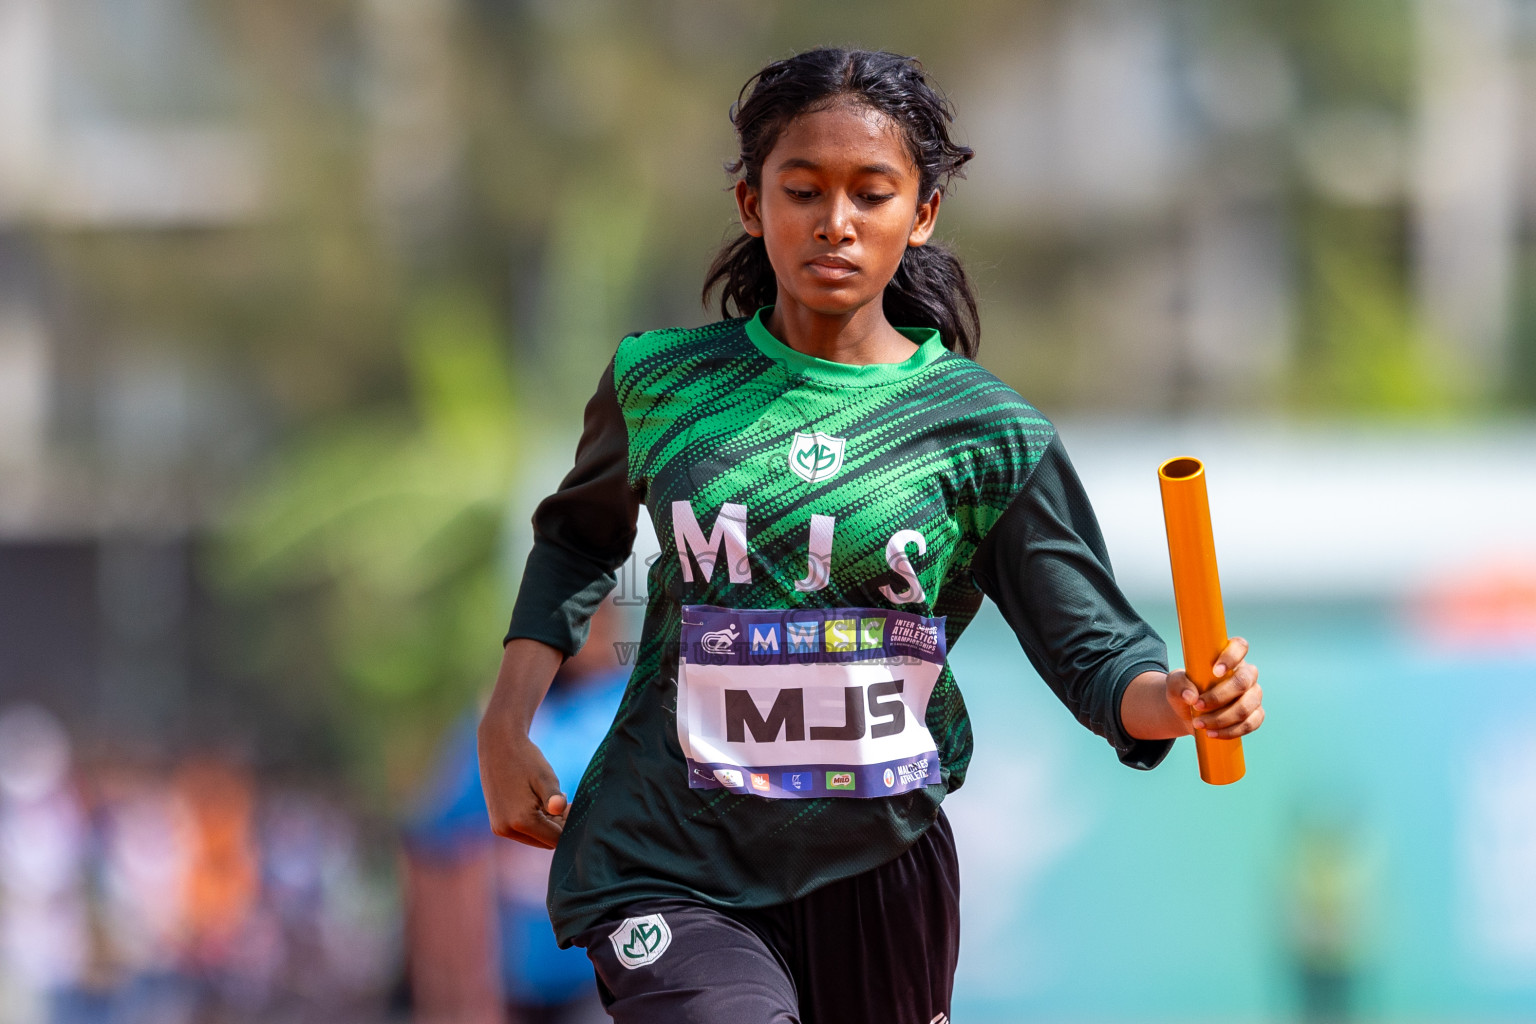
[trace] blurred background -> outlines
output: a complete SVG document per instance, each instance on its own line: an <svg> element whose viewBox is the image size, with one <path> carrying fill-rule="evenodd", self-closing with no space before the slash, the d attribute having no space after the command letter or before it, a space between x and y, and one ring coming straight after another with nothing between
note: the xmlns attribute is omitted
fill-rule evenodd
<svg viewBox="0 0 1536 1024"><path fill-rule="evenodd" d="M992 0L953 3L640 0L0 0L0 1023L585 1020L591 995L534 949L541 865L490 841L477 805L471 722L495 671L536 503L568 466L584 403L621 334L715 319L698 301L704 268L735 222L722 164L735 154L727 111L743 81L767 60L826 42L916 53L959 107L959 136L978 152L940 217L982 292L983 362L1056 420L1096 502L1123 584L1167 638L1176 639L1154 466L1175 453L1206 459L1231 629L1251 640L1271 712L1237 787L1201 786L1189 748L1149 775L1126 771L1054 701L990 608L953 656L979 735L971 782L949 802L964 865L966 940L954 1018L965 1022L1536 1021L1536 3L1524 0ZM637 631L649 536L620 581L603 662L574 673L546 726L582 750Z"/></svg>

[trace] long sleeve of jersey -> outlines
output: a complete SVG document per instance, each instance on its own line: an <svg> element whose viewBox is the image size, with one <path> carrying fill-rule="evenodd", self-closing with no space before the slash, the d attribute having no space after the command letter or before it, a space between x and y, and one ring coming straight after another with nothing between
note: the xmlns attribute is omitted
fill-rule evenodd
<svg viewBox="0 0 1536 1024"><path fill-rule="evenodd" d="M556 492L541 502L533 515L534 539L505 641L530 637L573 655L585 642L590 618L616 582L615 572L632 553L641 495L629 481L627 428L615 392L613 367L610 363L585 411L583 430L573 466Z"/></svg>
<svg viewBox="0 0 1536 1024"><path fill-rule="evenodd" d="M982 541L972 561L972 573L980 589L997 604L1036 670L1081 723L1110 742L1125 765L1141 769L1152 769L1167 755L1173 741L1139 741L1125 731L1119 711L1124 691L1140 672L1167 669L1166 645L1132 608L1114 580L1102 535L1088 499L1059 439L1054 437L1021 491Z"/></svg>

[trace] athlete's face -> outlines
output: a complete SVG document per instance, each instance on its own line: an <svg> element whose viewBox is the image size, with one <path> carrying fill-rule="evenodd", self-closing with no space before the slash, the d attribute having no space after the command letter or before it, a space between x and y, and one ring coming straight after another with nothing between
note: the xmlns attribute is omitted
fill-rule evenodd
<svg viewBox="0 0 1536 1024"><path fill-rule="evenodd" d="M932 234L939 204L938 192L919 203L919 176L897 127L884 115L855 103L839 102L828 108L798 116L783 130L762 169L760 189L737 182L736 196L743 226L749 234L762 237L777 278L780 304L797 304L822 315L843 316L881 298L907 247L923 245Z"/></svg>

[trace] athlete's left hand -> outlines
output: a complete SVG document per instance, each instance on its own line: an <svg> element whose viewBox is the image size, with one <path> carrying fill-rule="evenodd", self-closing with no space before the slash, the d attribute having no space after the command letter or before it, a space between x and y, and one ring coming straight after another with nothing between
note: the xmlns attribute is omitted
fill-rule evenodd
<svg viewBox="0 0 1536 1024"><path fill-rule="evenodd" d="M1211 671L1217 682L1201 695L1182 669L1168 674L1165 693L1168 703L1186 723L1190 734L1204 730L1208 737L1220 739L1237 738L1258 729L1266 717L1262 703L1262 689L1258 683L1258 668L1245 660L1249 647L1245 639L1234 636L1220 654Z"/></svg>

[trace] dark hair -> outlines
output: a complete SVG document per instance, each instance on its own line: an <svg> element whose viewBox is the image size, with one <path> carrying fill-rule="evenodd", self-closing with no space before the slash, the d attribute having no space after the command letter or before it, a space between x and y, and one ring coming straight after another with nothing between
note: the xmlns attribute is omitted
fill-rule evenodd
<svg viewBox="0 0 1536 1024"><path fill-rule="evenodd" d="M785 127L796 116L846 98L881 113L899 127L919 175L920 201L942 192L974 154L970 148L956 144L948 134L954 114L952 105L930 84L918 60L889 52L820 48L769 64L745 83L730 113L739 141L740 156L725 169L759 188L762 167ZM958 258L944 245L932 242L921 247L908 247L883 295L884 314L893 325L938 328L944 346L972 358L979 348L979 319L975 294ZM702 296L707 307L714 286L721 282L720 315L748 315L776 300L777 282L763 239L745 233L724 245L709 268Z"/></svg>

